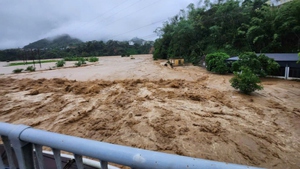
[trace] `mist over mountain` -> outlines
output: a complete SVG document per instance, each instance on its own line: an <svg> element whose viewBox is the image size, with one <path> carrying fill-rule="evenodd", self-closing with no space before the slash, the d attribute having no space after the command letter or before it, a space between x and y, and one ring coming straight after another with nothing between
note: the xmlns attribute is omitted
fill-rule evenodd
<svg viewBox="0 0 300 169"><path fill-rule="evenodd" d="M37 49L54 48L65 48L65 47L74 45L82 43L82 42L80 39L74 38L67 34L63 34L63 35L56 36L42 39L39 40L31 43L23 47L25 49Z"/></svg>

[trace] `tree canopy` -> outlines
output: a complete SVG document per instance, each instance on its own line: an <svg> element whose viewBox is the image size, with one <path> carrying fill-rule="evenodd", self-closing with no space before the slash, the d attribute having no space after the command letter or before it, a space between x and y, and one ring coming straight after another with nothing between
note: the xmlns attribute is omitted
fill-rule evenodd
<svg viewBox="0 0 300 169"><path fill-rule="evenodd" d="M232 70L235 72L241 72L244 67L248 67L255 75L262 77L264 77L276 71L277 71L280 66L279 65L274 59L270 58L263 54L257 55L255 53L251 52L245 52L239 55L239 60L234 62L232 65Z"/></svg>
<svg viewBox="0 0 300 169"><path fill-rule="evenodd" d="M212 72L220 74L224 74L228 73L229 69L225 61L230 57L225 53L220 52L216 52L214 53L208 54L205 59L207 66L207 70Z"/></svg>
<svg viewBox="0 0 300 169"><path fill-rule="evenodd" d="M155 41L154 45L155 49L153 58L163 58L182 57L187 61L196 64L203 59L206 54L218 51L227 53L232 56L245 51L252 51L257 53L296 52L300 50L300 1L296 0L286 3L280 6L271 6L266 3L266 0L236 0L218 1L218 3L214 4L207 0L204 7L196 8L193 3L188 6L186 11L182 10L168 21L164 23L162 27L157 29L156 32L160 37Z"/></svg>
<svg viewBox="0 0 300 169"><path fill-rule="evenodd" d="M236 89L238 89L242 92L246 94L249 94L255 91L256 90L262 90L263 88L263 86L259 84L260 82L260 80L258 76L253 73L249 67L242 67L242 68L241 72L234 72L235 76L231 79L230 80L231 86Z"/></svg>

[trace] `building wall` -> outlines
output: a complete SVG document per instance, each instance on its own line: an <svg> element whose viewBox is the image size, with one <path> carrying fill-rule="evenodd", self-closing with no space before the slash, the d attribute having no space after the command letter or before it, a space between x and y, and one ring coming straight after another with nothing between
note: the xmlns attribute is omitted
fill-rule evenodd
<svg viewBox="0 0 300 169"><path fill-rule="evenodd" d="M284 76L285 74L285 67L288 66L289 68L289 77L298 78L300 78L300 64L296 64L298 63L295 61L294 62L290 61L289 62L285 61L277 61L277 62L280 66L279 70L273 73L272 74L272 75L277 76Z"/></svg>
<svg viewBox="0 0 300 169"><path fill-rule="evenodd" d="M170 59L170 62L174 65L172 66L177 66L185 64L184 63L184 59Z"/></svg>

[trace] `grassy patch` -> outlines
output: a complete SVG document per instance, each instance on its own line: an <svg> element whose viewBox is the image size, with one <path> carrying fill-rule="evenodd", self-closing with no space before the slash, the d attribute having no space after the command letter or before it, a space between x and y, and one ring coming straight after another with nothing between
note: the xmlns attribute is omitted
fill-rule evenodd
<svg viewBox="0 0 300 169"><path fill-rule="evenodd" d="M24 62L19 62L11 63L7 66L12 66L25 65L29 65L34 63L31 61L26 62L28 63ZM41 60L41 63L44 63L57 62L57 60ZM39 61L35 61L35 64L39 64Z"/></svg>
<svg viewBox="0 0 300 169"><path fill-rule="evenodd" d="M80 61L84 60L88 61L83 57L64 57L64 60L67 61Z"/></svg>

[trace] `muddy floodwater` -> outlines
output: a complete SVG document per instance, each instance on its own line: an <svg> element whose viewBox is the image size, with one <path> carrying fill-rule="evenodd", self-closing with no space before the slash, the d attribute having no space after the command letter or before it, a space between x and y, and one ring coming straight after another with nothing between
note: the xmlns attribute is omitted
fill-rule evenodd
<svg viewBox="0 0 300 169"><path fill-rule="evenodd" d="M83 67L73 67L51 70L40 70L32 73L10 74L0 75L0 121L18 124L25 124L40 129L101 141L169 153L240 164L279 169L286 168L297 169L300 165L300 82L270 78L262 79L264 90L256 92L249 96L241 94L230 86L229 80L233 75L218 75L210 73L202 68L194 66L187 66L171 68L163 66L162 60L153 61L151 55L139 55L132 59L118 56L108 57L99 57L99 62Z"/></svg>

